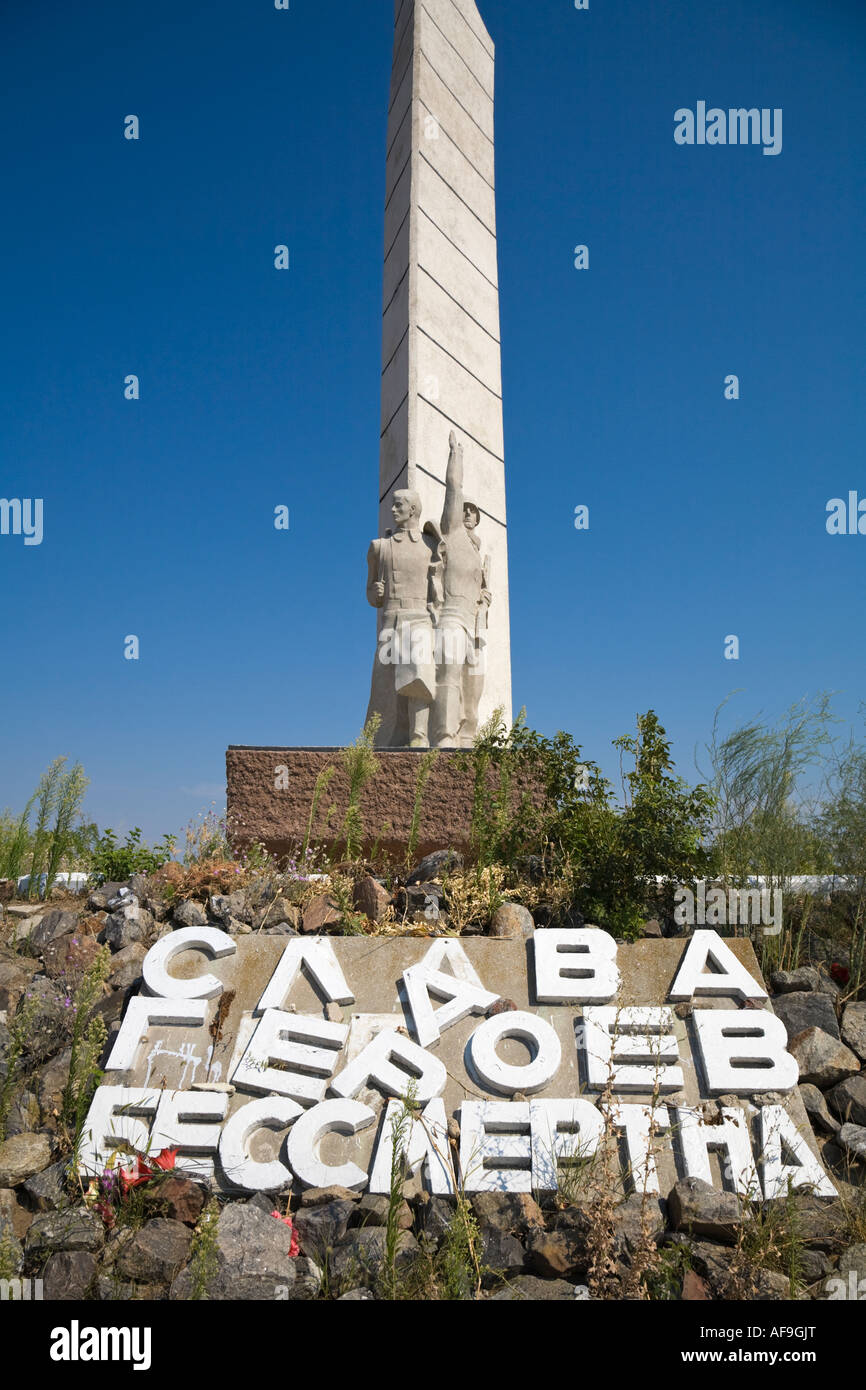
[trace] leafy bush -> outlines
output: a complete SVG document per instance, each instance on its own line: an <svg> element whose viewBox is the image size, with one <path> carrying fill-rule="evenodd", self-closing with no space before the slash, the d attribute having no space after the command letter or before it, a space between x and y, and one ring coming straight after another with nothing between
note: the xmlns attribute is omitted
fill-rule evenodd
<svg viewBox="0 0 866 1390"><path fill-rule="evenodd" d="M534 856L541 861L543 874L569 885L560 909L576 906L585 916L618 935L636 936L649 904L657 902L656 876L668 879L672 909L673 883L699 877L709 863L708 834L714 799L705 786L690 787L674 774L669 741L653 710L638 718L636 735L614 741L621 754L634 758L634 768L623 777L623 805L616 805L611 786L594 763L586 761L571 736L561 731L552 740L526 728L523 713L509 732L498 714L482 731L473 749L461 757L473 773L474 794L472 836L475 857L479 865L499 864L519 878L522 864Z"/></svg>
<svg viewBox="0 0 866 1390"><path fill-rule="evenodd" d="M91 855L91 872L93 877L106 881L123 882L135 874L150 875L171 859L175 848L174 836L165 835L162 841L150 848L141 842L141 830L137 826L128 835L123 845L119 844L114 830L107 829L97 841Z"/></svg>

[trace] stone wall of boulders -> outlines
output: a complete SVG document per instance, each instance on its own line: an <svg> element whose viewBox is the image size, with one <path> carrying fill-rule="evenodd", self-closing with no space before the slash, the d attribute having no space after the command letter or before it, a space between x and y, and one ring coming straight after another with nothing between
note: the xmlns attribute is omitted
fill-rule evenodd
<svg viewBox="0 0 866 1390"><path fill-rule="evenodd" d="M248 1299L381 1298L388 1200L338 1189L293 1193L290 1212L275 1213L273 1197L217 1202L204 1186L177 1171L156 1173L133 1189L130 1211L99 1201L71 1176L60 1111L69 1067L71 990L103 945L111 951L108 977L94 1011L105 1020L110 1045L128 999L139 988L141 964L152 941L178 927L213 923L232 933L296 934L340 930L341 909L326 880L306 882L299 901L298 880L261 880L230 891L187 897L168 891L166 883L137 877L124 884L106 884L82 900L4 905L0 922L0 1088L10 1066L10 1024L26 1007L30 1021L17 1087L6 1086L5 1136L0 1143L0 1278L41 1277L46 1299ZM790 1268L765 1268L743 1237L747 1216L737 1198L686 1178L660 1201L633 1196L610 1209L602 1261L599 1254L597 1205L585 1197L539 1205L529 1196L483 1194L471 1197L467 1211L476 1235L463 1296L495 1299L580 1299L633 1296L638 1263L654 1296L692 1300L727 1298L790 1299ZM797 1240L797 1296L831 1298L839 1280L866 1279L866 1073L866 1002L848 1001L827 964L772 976L773 1003L801 1069L801 1092L825 1164L843 1195L840 1202L799 1195L787 1205ZM449 910L441 872L456 861L437 853L393 889L371 874L356 875L352 909L375 924L388 913L434 932ZM399 1231L396 1265L410 1291L424 1272L435 1291L438 1261L456 1221L454 1201L408 1194L396 1214ZM522 937L551 921L543 906L534 916L518 904L505 903L487 924L466 928L504 937Z"/></svg>

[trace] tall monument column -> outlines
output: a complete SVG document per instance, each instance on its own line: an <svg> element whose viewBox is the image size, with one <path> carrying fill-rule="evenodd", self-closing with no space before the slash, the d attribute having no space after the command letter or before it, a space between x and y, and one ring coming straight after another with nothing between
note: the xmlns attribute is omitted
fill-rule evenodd
<svg viewBox="0 0 866 1390"><path fill-rule="evenodd" d="M494 174L494 47L473 0L395 0L395 30L387 141L380 465L380 537L395 529L395 493L416 491L421 500L421 525L442 522L450 458L454 472L452 434L460 443L463 503L475 504L472 537L485 575L483 684L476 712L481 723L499 706L510 724L512 714L503 429ZM447 716L430 709L431 741L437 741L433 729Z"/></svg>

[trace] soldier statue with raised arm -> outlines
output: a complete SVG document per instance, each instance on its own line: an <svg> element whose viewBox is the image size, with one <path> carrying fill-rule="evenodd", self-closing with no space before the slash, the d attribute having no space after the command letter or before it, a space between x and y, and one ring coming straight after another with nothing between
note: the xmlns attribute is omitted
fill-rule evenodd
<svg viewBox="0 0 866 1390"><path fill-rule="evenodd" d="M491 599L488 564L483 560L475 530L481 515L476 505L466 500L463 489L463 447L452 430L439 546L441 606L437 605L438 627L436 638L436 689L430 740L438 747L470 747L477 733L479 701L485 684L487 612Z"/></svg>

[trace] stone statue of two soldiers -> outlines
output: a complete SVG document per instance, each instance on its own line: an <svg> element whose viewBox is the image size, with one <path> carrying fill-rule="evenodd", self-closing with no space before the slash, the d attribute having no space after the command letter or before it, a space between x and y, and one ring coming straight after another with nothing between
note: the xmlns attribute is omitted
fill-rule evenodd
<svg viewBox="0 0 866 1390"><path fill-rule="evenodd" d="M376 744L386 747L470 747L477 731L478 709L484 683L487 613L491 599L488 562L482 558L476 531L481 516L478 507L465 499L463 487L463 447L451 433L445 500L440 527L429 521L422 528L420 496L411 489L395 491L391 509L396 529L372 542L368 555L367 597L372 606L383 610L368 713L382 716Z"/></svg>

